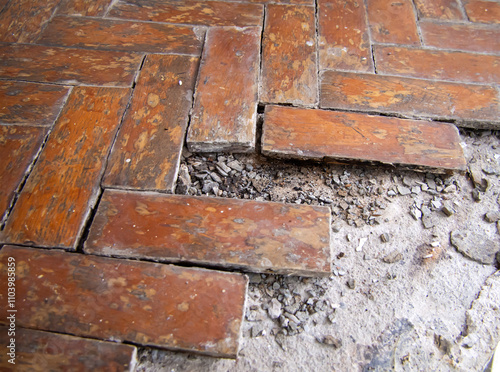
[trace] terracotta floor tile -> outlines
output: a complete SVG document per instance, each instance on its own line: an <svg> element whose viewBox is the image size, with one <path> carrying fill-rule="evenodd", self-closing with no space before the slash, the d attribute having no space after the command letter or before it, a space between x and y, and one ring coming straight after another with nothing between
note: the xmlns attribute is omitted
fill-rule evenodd
<svg viewBox="0 0 500 372"><path fill-rule="evenodd" d="M415 5L419 14L419 18L426 18L446 20L461 20L465 18L462 14L458 0L415 0Z"/></svg>
<svg viewBox="0 0 500 372"><path fill-rule="evenodd" d="M132 21L121 21L113 20L64 16L66 17L56 17L50 22L38 41L39 44L58 46L76 47L151 53L174 53L200 55L205 31L197 30L192 26L184 26Z"/></svg>
<svg viewBox="0 0 500 372"><path fill-rule="evenodd" d="M44 27L54 12L60 0L14 0L9 2L0 14L0 41L9 42L30 43L35 42Z"/></svg>
<svg viewBox="0 0 500 372"><path fill-rule="evenodd" d="M133 371L136 360L137 349L133 346L89 339L22 328L16 328L16 336L16 364L20 371L67 371L78 372L97 371L101 372L116 371ZM0 370L5 371L11 370L13 365L8 363L9 357L6 352L1 352L0 357ZM5 346L10 344L7 326L0 326L0 344Z"/></svg>
<svg viewBox="0 0 500 372"><path fill-rule="evenodd" d="M438 48L464 50L462 51L483 52L500 53L500 29L476 24L460 24L438 23L423 20L420 24L424 45Z"/></svg>
<svg viewBox="0 0 500 372"><path fill-rule="evenodd" d="M370 72L373 71L373 62L371 56L370 41L366 21L366 12L364 2L353 0L346 1L342 0L318 0L319 12L319 39L318 44L320 69L327 69L349 70Z"/></svg>
<svg viewBox="0 0 500 372"><path fill-rule="evenodd" d="M103 16L111 3L112 3L112 0L62 0L59 5L58 9L57 14L71 15L90 16Z"/></svg>
<svg viewBox="0 0 500 372"><path fill-rule="evenodd" d="M159 260L170 262L187 262L231 268L242 268L247 271L303 275L328 275L330 271L330 209L323 207L217 198L195 197L105 190L84 249L87 253Z"/></svg>
<svg viewBox="0 0 500 372"><path fill-rule="evenodd" d="M370 25L372 38L375 42L390 43L413 45L420 45L413 5L411 0L367 0L368 20Z"/></svg>
<svg viewBox="0 0 500 372"><path fill-rule="evenodd" d="M1 235L0 241L49 247L57 247L75 249L84 224L99 192L99 184L107 155L129 97L130 89L79 87L74 89L52 131L46 145L25 185Z"/></svg>
<svg viewBox="0 0 500 372"><path fill-rule="evenodd" d="M247 152L253 150L255 146L256 125L258 96L258 82L261 29L256 27L242 29L234 28L212 28L207 32L206 43L204 48L196 90L195 101L187 138L188 148L192 151L203 151L207 152L222 151Z"/></svg>
<svg viewBox="0 0 500 372"><path fill-rule="evenodd" d="M470 21L474 22L489 23L493 23L497 24L500 23L500 3L493 1L470 0L468 1L464 1L465 10Z"/></svg>
<svg viewBox="0 0 500 372"><path fill-rule="evenodd" d="M284 5L269 4L267 8L265 29L264 30L262 64L262 88L260 98L261 102L288 103L303 105L312 105L316 103L318 91L316 55L315 17L314 8Z"/></svg>
<svg viewBox="0 0 500 372"><path fill-rule="evenodd" d="M18 79L26 81L75 85L81 84L92 85L115 86L120 87L131 86L137 70L143 58L140 54L110 51L100 51L29 45L7 44L9 45L0 45L0 79Z"/></svg>
<svg viewBox="0 0 500 372"><path fill-rule="evenodd" d="M136 189L174 191L183 143L188 122L188 116L192 103L192 97L198 66L198 59L185 56L172 56L148 55L139 77L131 104L114 146L107 168L104 185L109 186L120 186Z"/></svg>
<svg viewBox="0 0 500 372"><path fill-rule="evenodd" d="M42 144L48 129L49 128L11 125L0 125L0 160L0 178L2 181L2 186L0 189L0 223L14 198L15 193L26 174L30 165L32 164Z"/></svg>
<svg viewBox="0 0 500 372"><path fill-rule="evenodd" d="M45 125L49 126L53 124L65 101L69 91L68 87L8 81L0 81L0 124L35 125Z"/></svg>
<svg viewBox="0 0 500 372"><path fill-rule="evenodd" d="M407 115L470 121L468 125L482 125L474 121L496 122L500 127L500 114L498 92L494 87L454 83L438 82L417 79L368 74L359 74L328 71L322 75L321 94L321 107L343 109L348 110L375 111L387 113L399 113Z"/></svg>
<svg viewBox="0 0 500 372"><path fill-rule="evenodd" d="M454 125L430 122L409 120L353 113L305 109L275 106L267 106L265 113L262 146L265 155L304 159L345 159L361 161L374 161L391 164L400 164L418 169L428 167L438 170L465 170L466 165L461 146L458 131Z"/></svg>
<svg viewBox="0 0 500 372"><path fill-rule="evenodd" d="M172 1L142 0L120 0L113 5L109 14L110 17L182 24L191 24L211 26L256 26L262 24L263 11L263 7L257 4L237 3L231 3L220 1L184 1L180 2Z"/></svg>
<svg viewBox="0 0 500 372"><path fill-rule="evenodd" d="M8 301L3 297L7 291L7 257L14 257L16 264L16 297L24 301L16 301L16 326L106 340L123 341L146 345L197 352L222 357L236 357L238 347L248 279L244 275L193 268L186 268L145 262L121 260L51 250L9 247L0 250L0 299L4 304ZM2 306L0 322L5 324L6 309Z"/></svg>
<svg viewBox="0 0 500 372"><path fill-rule="evenodd" d="M463 82L486 83L496 83L500 82L500 56L475 54L463 52L453 52L421 49L399 48L384 46L374 46L374 54L378 72L382 74L387 74L453 81Z"/></svg>

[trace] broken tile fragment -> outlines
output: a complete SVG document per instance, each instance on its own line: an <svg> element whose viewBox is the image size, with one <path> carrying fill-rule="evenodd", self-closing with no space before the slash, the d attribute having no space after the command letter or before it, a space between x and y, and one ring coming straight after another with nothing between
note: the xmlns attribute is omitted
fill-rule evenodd
<svg viewBox="0 0 500 372"><path fill-rule="evenodd" d="M318 85L317 80L316 53L315 21L314 8L282 5L269 4L267 7L266 20L264 31L262 63L262 85L260 102L287 103L302 105L312 105L316 102Z"/></svg>
<svg viewBox="0 0 500 372"><path fill-rule="evenodd" d="M198 62L197 58L185 56L174 56L148 55L145 62L136 85L131 103L123 122L109 159L103 185L113 187L120 187L147 190L159 190L173 192L175 187L182 148L192 102L192 94L196 77Z"/></svg>
<svg viewBox="0 0 500 372"><path fill-rule="evenodd" d="M0 250L0 300L6 303L8 258L13 257L17 268L24 268L16 271L16 326L105 340L122 341L143 345L195 352L221 357L235 358L237 354L248 279L241 274L136 261L123 260L52 250L24 248L8 246ZM6 317L6 307L2 307L0 313L3 324Z"/></svg>
<svg viewBox="0 0 500 372"><path fill-rule="evenodd" d="M103 371L133 371L136 363L137 350L134 346L83 338L73 336L22 328L16 328L15 333L15 359L16 365L23 365L23 370L42 371ZM8 353L2 352L0 356L0 370L10 370L9 357ZM8 326L0 326L0 344L9 345Z"/></svg>
<svg viewBox="0 0 500 372"><path fill-rule="evenodd" d="M273 272L300 275L328 275L330 271L330 210L326 207L203 197L198 197L106 190L101 200L84 249L86 253L135 258L144 258L169 262L188 262L256 272Z"/></svg>
<svg viewBox="0 0 500 372"><path fill-rule="evenodd" d="M0 241L12 243L75 249L86 220L94 204L99 192L99 185L108 153L129 98L130 89L114 88L78 87L74 88L50 135L48 140L20 195L0 237Z"/></svg>
<svg viewBox="0 0 500 372"><path fill-rule="evenodd" d="M466 165L457 128L450 124L408 120L354 113L328 111L275 106L267 105L265 112L262 142L262 151L265 155L291 158L320 160L325 159L344 159L362 161L375 161L390 164L399 164L415 168L428 167L441 171L465 171Z"/></svg>
<svg viewBox="0 0 500 372"><path fill-rule="evenodd" d="M208 30L201 63L192 115L187 137L187 144L190 151L197 152L249 152L255 148L256 123L257 115L259 62L261 30L257 27L249 27L244 29L234 28L212 28Z"/></svg>

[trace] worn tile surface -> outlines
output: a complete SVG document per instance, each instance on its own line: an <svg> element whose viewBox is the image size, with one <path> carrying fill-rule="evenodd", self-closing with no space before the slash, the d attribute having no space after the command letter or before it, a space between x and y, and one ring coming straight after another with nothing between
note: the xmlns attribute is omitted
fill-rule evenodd
<svg viewBox="0 0 500 372"><path fill-rule="evenodd" d="M103 16L111 3L112 3L112 0L62 0L59 4L57 14L71 15L90 16Z"/></svg>
<svg viewBox="0 0 500 372"><path fill-rule="evenodd" d="M232 28L212 28L207 33L196 90L193 112L187 138L187 144L191 151L238 151L243 152L253 150L255 146L256 120L258 97L258 85L260 42L261 29L256 26L244 29Z"/></svg>
<svg viewBox="0 0 500 372"><path fill-rule="evenodd" d="M371 56L369 35L366 20L366 11L364 2L352 0L347 1L341 0L318 0L319 34L318 46L319 52L319 63L321 69L334 69L373 72L373 62Z"/></svg>
<svg viewBox="0 0 500 372"><path fill-rule="evenodd" d="M104 182L105 186L121 186L134 189L174 191L183 143L185 135L198 64L198 59L185 56L171 56L149 55L146 60L137 83L131 105L125 118L109 160Z"/></svg>
<svg viewBox="0 0 500 372"><path fill-rule="evenodd" d="M367 0L368 14L368 18L371 30L373 40L377 42L416 45L420 44L414 12L413 5L411 0L403 0L399 1L389 0ZM404 22L400 21L404 18Z"/></svg>
<svg viewBox="0 0 500 372"><path fill-rule="evenodd" d="M238 3L231 3L220 1L199 1L165 2L154 0L120 0L113 5L109 14L111 17L172 23L185 24L191 24L211 26L236 26L240 27L261 25L263 13L263 6L258 4Z"/></svg>
<svg viewBox="0 0 500 372"><path fill-rule="evenodd" d="M16 371L23 371L41 372L50 371L72 371L76 372L97 371L103 372L108 371L133 371L136 360L137 349L133 346L71 336L23 328L16 328ZM9 327L0 325L0 344L9 345L10 340L8 336ZM3 352L0 356L0 370L5 371L11 370L12 366L9 362L7 353Z"/></svg>
<svg viewBox="0 0 500 372"><path fill-rule="evenodd" d="M9 81L0 81L0 124L9 124L44 125L49 126L53 124L63 105L69 91L69 87L28 83Z"/></svg>
<svg viewBox="0 0 500 372"><path fill-rule="evenodd" d="M374 161L391 164L407 165L415 168L426 167L444 170L465 170L465 162L457 129L453 125L442 123L408 120L354 113L325 111L273 106L267 106L264 121L262 150L264 154L303 159L344 159Z"/></svg>
<svg viewBox="0 0 500 372"><path fill-rule="evenodd" d="M2 186L0 189L0 220L1 222L14 197L16 190L27 173L29 167L33 162L43 142L47 129L42 127L21 126L15 125L0 125L0 159L3 159L0 163L0 178L2 181Z"/></svg>
<svg viewBox="0 0 500 372"><path fill-rule="evenodd" d="M35 45L8 44L4 45L0 44L0 79L17 79L25 81L74 85L98 85L123 87L131 85L142 60L142 55L133 53L110 51L100 51L41 46Z"/></svg>
<svg viewBox="0 0 500 372"><path fill-rule="evenodd" d="M121 21L101 19L76 17L56 17L50 23L39 38L38 43L48 45L129 51L156 53L175 53L200 55L204 34L202 30L196 30L191 26L184 26L132 21Z"/></svg>
<svg viewBox="0 0 500 372"><path fill-rule="evenodd" d="M247 278L241 274L180 267L135 261L120 260L59 251L12 247L4 247L0 252L0 299L5 303L8 257L14 257L18 269L16 276L16 296L24 301L16 301L17 315L16 326L108 340L125 341L147 345L198 352L221 357L235 357L237 353L247 285ZM6 309L2 306L0 323L5 323Z"/></svg>
<svg viewBox="0 0 500 372"><path fill-rule="evenodd" d="M464 6L468 17L472 22L489 23L496 24L500 23L500 5L498 2L494 1L472 0L464 1Z"/></svg>
<svg viewBox="0 0 500 372"><path fill-rule="evenodd" d="M420 23L424 45L433 47L453 49L476 52L481 52L500 53L500 28L493 28L486 26L475 24L452 24L429 22L424 22Z"/></svg>
<svg viewBox="0 0 500 372"><path fill-rule="evenodd" d="M75 249L82 228L98 194L100 178L104 170L104 164L129 97L130 89L118 88L105 88L79 87L74 89L50 136L43 151L25 185L0 237L0 241L49 247L57 247Z"/></svg>
<svg viewBox="0 0 500 372"><path fill-rule="evenodd" d="M330 271L330 210L325 207L299 206L286 204L200 197L173 196L115 191L105 191L84 249L87 253L135 258L146 258L171 262L191 262L233 268L242 268L247 271L305 275L328 275Z"/></svg>
<svg viewBox="0 0 500 372"><path fill-rule="evenodd" d="M417 8L420 18L426 18L446 20L454 20L459 21L465 18L464 17L460 9L459 0L415 0L415 4Z"/></svg>
<svg viewBox="0 0 500 372"><path fill-rule="evenodd" d="M7 42L32 43L36 41L40 33L54 12L60 0L15 0L8 3L0 14L0 41Z"/></svg>
<svg viewBox="0 0 500 372"><path fill-rule="evenodd" d="M386 46L375 46L374 52L378 73L386 74L402 75L423 78L463 82L484 83L496 83L500 82L500 56L478 54L462 52L454 52L420 49L402 48Z"/></svg>
<svg viewBox="0 0 500 372"><path fill-rule="evenodd" d="M492 87L478 85L438 82L426 80L367 74L361 74L327 71L322 75L321 96L321 106L325 108L332 108L350 110L373 111L392 113L394 112L408 115L473 121L490 121L500 123L500 115L498 91Z"/></svg>
<svg viewBox="0 0 500 372"><path fill-rule="evenodd" d="M262 102L289 103L303 105L311 105L317 102L317 76L316 53L315 21L314 8L272 4L267 6L266 24L264 31L262 63L262 88L260 98Z"/></svg>

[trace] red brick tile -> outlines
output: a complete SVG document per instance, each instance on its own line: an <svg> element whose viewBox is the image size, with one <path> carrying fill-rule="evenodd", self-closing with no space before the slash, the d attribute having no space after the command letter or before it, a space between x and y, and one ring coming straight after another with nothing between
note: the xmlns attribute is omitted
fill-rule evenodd
<svg viewBox="0 0 500 372"><path fill-rule="evenodd" d="M146 258L171 262L187 262L259 272L273 272L298 275L328 275L330 271L330 210L326 207L319 207L229 199L172 195L105 190L84 248L86 253L137 258Z"/></svg>
<svg viewBox="0 0 500 372"><path fill-rule="evenodd" d="M1 240L12 243L27 244L49 247L75 248L83 226L99 192L99 184L107 155L129 97L129 89L80 87L74 89L52 131L45 147L27 181L6 224Z"/></svg>
<svg viewBox="0 0 500 372"><path fill-rule="evenodd" d="M110 17L182 24L191 24L211 26L256 26L262 24L263 12L263 7L257 4L235 3L231 3L219 1L183 1L179 3L174 1L168 2L163 2L155 0L119 0L111 9L109 13Z"/></svg>
<svg viewBox="0 0 500 372"><path fill-rule="evenodd" d="M332 69L362 71L370 72L373 71L373 64L371 56L370 43L366 22L365 7L364 2L352 0L347 1L341 0L318 0L319 12L319 60L321 69Z"/></svg>
<svg viewBox="0 0 500 372"><path fill-rule="evenodd" d="M458 132L455 126L450 124L408 120L386 117L373 116L355 113L337 112L274 106L266 106L262 144L263 154L284 157L304 159L342 159L399 164L418 169L428 167L438 170L465 170L466 166Z"/></svg>
<svg viewBox="0 0 500 372"><path fill-rule="evenodd" d="M162 53L201 54L204 33L200 31L196 31L194 27L130 21L119 21L103 19L93 19L78 17L68 17L57 17L52 20L42 34L38 42L40 44L84 48L105 49L137 52Z"/></svg>
<svg viewBox="0 0 500 372"><path fill-rule="evenodd" d="M4 9L3 8L7 5L7 3L10 1L8 0L0 0L0 11Z"/></svg>
<svg viewBox="0 0 500 372"><path fill-rule="evenodd" d="M137 83L131 105L127 113L110 157L104 182L105 186L121 186L137 189L174 191L180 159L188 118L192 103L191 99L197 72L198 59L185 56L172 56L148 55Z"/></svg>
<svg viewBox="0 0 500 372"><path fill-rule="evenodd" d="M133 53L104 51L98 51L29 45L0 45L0 78L6 78L19 79L27 81L55 83L72 85L77 84L112 86L122 87L131 85L137 70L142 60L142 55Z"/></svg>
<svg viewBox="0 0 500 372"><path fill-rule="evenodd" d="M321 107L351 110L374 111L437 118L455 119L461 121L485 121L485 123L467 123L467 126L494 126L493 121L500 125L500 114L498 92L492 87L473 85L441 82L370 74L359 74L328 71L322 75L321 96Z"/></svg>
<svg viewBox="0 0 500 372"><path fill-rule="evenodd" d="M0 82L0 123L13 124L42 125L52 125L61 109L63 105L69 90L67 87L17 82L5 82Z"/></svg>
<svg viewBox="0 0 500 372"><path fill-rule="evenodd" d="M247 29L229 28L212 28L207 31L206 43L204 47L192 116L187 138L187 145L191 151L227 151L242 152L254 150L255 144L256 122L257 114L259 61L261 28L252 27Z"/></svg>
<svg viewBox="0 0 500 372"><path fill-rule="evenodd" d="M306 5L313 6L315 2L315 0L245 0L244 2L252 3L267 4L271 3L278 4L302 5ZM224 1L237 2L243 2L240 0L226 0Z"/></svg>
<svg viewBox="0 0 500 372"><path fill-rule="evenodd" d="M71 15L90 16L103 16L108 8L108 7L112 2L112 0L62 0L58 8L57 14Z"/></svg>
<svg viewBox="0 0 500 372"><path fill-rule="evenodd" d="M290 103L304 105L312 105L316 103L318 90L317 77L316 54L315 19L314 8L271 4L267 8L263 45L262 79L261 102Z"/></svg>
<svg viewBox="0 0 500 372"><path fill-rule="evenodd" d="M466 12L470 21L474 22L489 23L500 23L500 2L495 1L470 0L464 4Z"/></svg>
<svg viewBox="0 0 500 372"><path fill-rule="evenodd" d="M375 42L392 43L414 45L419 45L420 42L417 30L416 21L413 6L411 0L367 0L368 18L372 34L372 38Z"/></svg>
<svg viewBox="0 0 500 372"><path fill-rule="evenodd" d="M419 14L419 18L427 18L447 20L460 20L464 19L457 0L415 0L415 5Z"/></svg>
<svg viewBox="0 0 500 372"><path fill-rule="evenodd" d="M133 371L136 360L137 349L133 346L82 338L72 336L21 328L16 328L15 333L16 363L19 367L18 371L69 371L76 372L99 371L103 372L112 371ZM10 371L13 365L8 362L9 358L7 352L1 352L0 357L0 371ZM0 345L9 345L10 341L8 335L9 327L0 325Z"/></svg>
<svg viewBox="0 0 500 372"><path fill-rule="evenodd" d="M476 52L485 52L500 53L500 29L497 28L485 27L475 24L453 24L445 23L441 24L432 22L422 21L420 25L423 37L424 45L429 46L446 49L455 49Z"/></svg>
<svg viewBox="0 0 500 372"><path fill-rule="evenodd" d="M0 252L0 300L6 304L7 263L8 257L14 257L16 265L16 321L18 326L100 339L118 341L198 352L221 357L235 357L237 353L248 278L239 274L135 261L120 260L52 250L5 247ZM7 310L2 306L0 322L5 324Z"/></svg>
<svg viewBox="0 0 500 372"><path fill-rule="evenodd" d="M414 49L379 46L374 46L374 54L378 72L382 74L390 74L425 78L464 82L489 83L496 83L500 82L500 56L487 55L483 55L461 52L449 52L418 49Z"/></svg>
<svg viewBox="0 0 500 372"><path fill-rule="evenodd" d="M0 41L9 42L30 43L35 42L45 25L49 20L56 8L60 0L14 0L9 2L0 14Z"/></svg>
<svg viewBox="0 0 500 372"><path fill-rule="evenodd" d="M0 159L3 159L0 163L0 178L2 181L2 186L0 189L0 221L2 220L14 197L16 191L33 161L42 144L48 129L41 127L33 127L12 125L6 126L1 124L0 129Z"/></svg>

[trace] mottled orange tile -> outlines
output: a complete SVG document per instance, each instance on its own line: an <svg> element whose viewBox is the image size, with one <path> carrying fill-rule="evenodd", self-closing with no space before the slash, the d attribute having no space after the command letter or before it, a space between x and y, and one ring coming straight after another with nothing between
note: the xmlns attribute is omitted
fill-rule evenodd
<svg viewBox="0 0 500 372"><path fill-rule="evenodd" d="M202 353L215 356L235 358L237 354L248 279L240 274L136 261L122 260L52 250L25 248L6 246L0 252L0 301L6 305L8 258L12 257L16 263L16 326L105 340L122 341L145 345ZM6 324L6 306L1 306L0 311L0 324Z"/></svg>
<svg viewBox="0 0 500 372"><path fill-rule="evenodd" d="M375 111L389 113L398 113L411 116L452 119L458 120L459 125L483 127L500 127L500 113L498 93L495 88L488 86L454 83L439 82L409 78L387 76L371 74L361 74L327 71L322 76L320 107L342 109L346 110Z"/></svg>
<svg viewBox="0 0 500 372"><path fill-rule="evenodd" d="M318 43L319 51L319 59L320 69L326 69L347 70L373 72L373 62L371 56L370 43L366 21L366 12L364 2L356 0L318 0L319 34L319 39Z"/></svg>
<svg viewBox="0 0 500 372"><path fill-rule="evenodd" d="M417 9L420 18L426 18L446 20L460 20L464 19L457 0L415 0L415 5Z"/></svg>
<svg viewBox="0 0 500 372"><path fill-rule="evenodd" d="M123 21L78 17L55 17L49 24L42 34L38 42L40 44L81 48L86 48L154 53L173 53L201 55L204 31L195 29L195 27L131 21Z"/></svg>
<svg viewBox="0 0 500 372"><path fill-rule="evenodd" d="M0 160L0 177L2 185L0 189L0 222L5 217L5 213L13 200L15 193L25 176L29 167L33 163L49 128L11 125L0 125Z"/></svg>
<svg viewBox="0 0 500 372"><path fill-rule="evenodd" d="M185 56L172 56L148 55L138 80L130 106L120 130L109 160L104 181L104 186L114 186L147 190L161 190L170 192L174 191L183 143L188 122L188 117L192 103L192 97L199 59Z"/></svg>
<svg viewBox="0 0 500 372"><path fill-rule="evenodd" d="M81 372L94 371L106 372L133 371L136 360L137 349L133 346L121 344L114 342L107 342L54 333L22 328L16 328L15 333L16 356L15 361L19 371L43 372L48 371L64 371ZM0 370L9 371L12 367L7 352L2 352L0 356ZM10 340L8 326L0 326L0 344L9 346Z"/></svg>
<svg viewBox="0 0 500 372"><path fill-rule="evenodd" d="M210 26L256 26L262 24L263 14L263 6L258 4L238 3L234 3L218 1L185 1L179 2L173 1L169 2L154 0L120 0L113 5L109 14L110 17L138 20L184 24L190 24Z"/></svg>
<svg viewBox="0 0 500 372"><path fill-rule="evenodd" d="M261 29L256 26L243 29L235 28L212 28L208 30L198 78L194 105L187 137L188 148L192 151L212 152L221 151L247 152L253 150L255 145L258 93L258 84Z"/></svg>
<svg viewBox="0 0 500 372"><path fill-rule="evenodd" d="M404 165L415 169L430 168L439 171L466 170L466 164L457 128L450 124L409 120L356 113L341 112L274 106L266 106L262 143L262 151L265 155L301 159L342 159Z"/></svg>
<svg viewBox="0 0 500 372"><path fill-rule="evenodd" d="M463 82L486 83L500 83L500 56L478 54L462 52L455 52L383 46L374 46L374 54L378 73L383 74L390 74L423 78Z"/></svg>
<svg viewBox="0 0 500 372"><path fill-rule="evenodd" d="M185 262L251 271L312 276L330 274L330 210L326 207L320 207L216 198L184 196L105 190L84 249L86 253L134 258L142 258L172 262Z"/></svg>
<svg viewBox="0 0 500 372"><path fill-rule="evenodd" d="M0 236L0 241L12 243L75 249L86 220L95 202L99 192L99 185L106 159L129 97L130 89L110 88L78 87L73 90L49 138L14 207Z"/></svg>
<svg viewBox="0 0 500 372"><path fill-rule="evenodd" d="M465 2L464 6L468 17L470 21L474 22L487 23L492 23L496 24L500 23L500 2L495 1L470 0Z"/></svg>
<svg viewBox="0 0 500 372"><path fill-rule="evenodd" d="M54 12L60 0L13 0L8 3L0 14L0 41L7 42L32 43L36 41L39 35Z"/></svg>
<svg viewBox="0 0 500 372"><path fill-rule="evenodd" d="M69 90L69 87L29 83L6 81L0 81L0 124L52 125L63 106Z"/></svg>
<svg viewBox="0 0 500 372"><path fill-rule="evenodd" d="M420 24L424 45L445 49L453 49L476 52L481 52L500 53L500 29L476 24L461 24L439 23L428 21L422 21Z"/></svg>
<svg viewBox="0 0 500 372"><path fill-rule="evenodd" d="M303 105L312 105L316 103L318 88L317 77L316 54L315 19L314 8L284 5L269 4L267 8L263 42L262 63L262 86L260 98L260 102L289 103Z"/></svg>
<svg viewBox="0 0 500 372"><path fill-rule="evenodd" d="M26 81L75 85L92 85L115 86L119 87L131 86L138 68L142 61L142 54L112 51L100 51L31 45L22 45L11 44L7 45L0 45L0 78L7 79L18 79Z"/></svg>
<svg viewBox="0 0 500 372"><path fill-rule="evenodd" d="M413 5L411 0L367 0L368 20L370 25L372 38L374 42L391 43L413 45L420 45Z"/></svg>
<svg viewBox="0 0 500 372"><path fill-rule="evenodd" d="M88 16L103 16L111 3L112 3L112 0L62 0L59 5L58 9L57 14L71 15Z"/></svg>

